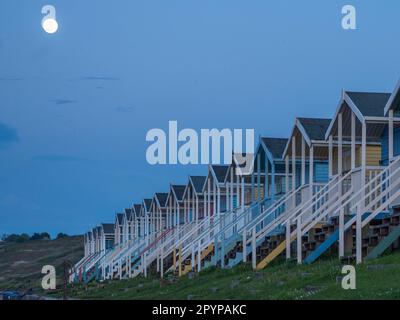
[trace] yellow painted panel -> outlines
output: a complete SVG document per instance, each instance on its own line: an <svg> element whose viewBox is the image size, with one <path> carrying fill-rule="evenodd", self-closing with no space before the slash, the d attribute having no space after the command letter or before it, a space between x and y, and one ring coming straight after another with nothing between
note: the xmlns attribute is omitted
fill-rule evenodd
<svg viewBox="0 0 400 320"><path fill-rule="evenodd" d="M367 166L378 166L380 165L381 157L381 146L367 146ZM359 146L357 147L356 158L356 166L361 166L361 147Z"/></svg>
<svg viewBox="0 0 400 320"><path fill-rule="evenodd" d="M381 146L367 146L367 165L370 166L378 166L380 165L381 157Z"/></svg>
<svg viewBox="0 0 400 320"><path fill-rule="evenodd" d="M381 146L367 145L367 166L379 166L381 159ZM351 150L349 146L343 146L343 170L346 171L351 169ZM333 158L334 160L332 166L334 173L337 173L338 167L338 148L334 147L333 150ZM356 149L356 167L361 166L361 146L357 144Z"/></svg>
<svg viewBox="0 0 400 320"><path fill-rule="evenodd" d="M256 202L258 199L258 188L256 183L255 185L254 192ZM260 187L260 191L261 197L259 198L263 199L264 195L264 188L262 184Z"/></svg>

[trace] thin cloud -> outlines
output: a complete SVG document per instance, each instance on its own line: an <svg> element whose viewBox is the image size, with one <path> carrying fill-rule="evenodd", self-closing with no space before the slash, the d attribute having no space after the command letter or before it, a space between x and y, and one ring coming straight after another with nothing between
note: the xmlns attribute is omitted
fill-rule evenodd
<svg viewBox="0 0 400 320"><path fill-rule="evenodd" d="M10 127L4 124L0 123L0 149L4 149L6 148L11 144L19 141L19 138L16 129Z"/></svg>
<svg viewBox="0 0 400 320"><path fill-rule="evenodd" d="M120 80L119 78L106 76L81 76L83 77L79 77L68 79L71 81L116 81Z"/></svg>
<svg viewBox="0 0 400 320"><path fill-rule="evenodd" d="M23 79L21 78L0 78L0 81L20 81Z"/></svg>
<svg viewBox="0 0 400 320"><path fill-rule="evenodd" d="M114 109L118 112L133 112L134 110L134 108L130 106L126 107L128 106L119 106Z"/></svg>
<svg viewBox="0 0 400 320"><path fill-rule="evenodd" d="M52 99L54 100L50 100L48 101L53 102L57 105L61 105L77 103L78 102L77 100L63 99Z"/></svg>
<svg viewBox="0 0 400 320"><path fill-rule="evenodd" d="M71 162L77 162L83 160L81 159L73 156L58 154L47 154L45 155L39 155L34 157L33 159L36 160L43 161L60 163Z"/></svg>

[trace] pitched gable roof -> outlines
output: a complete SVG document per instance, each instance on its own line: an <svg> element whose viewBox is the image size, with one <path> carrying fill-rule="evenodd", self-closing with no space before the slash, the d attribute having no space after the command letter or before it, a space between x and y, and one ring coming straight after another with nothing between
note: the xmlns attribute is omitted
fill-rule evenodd
<svg viewBox="0 0 400 320"><path fill-rule="evenodd" d="M399 111L400 109L400 80L399 80L396 86L396 87L390 97L385 107L385 115L388 115L389 110Z"/></svg>
<svg viewBox="0 0 400 320"><path fill-rule="evenodd" d="M132 216L133 212L131 208L126 208L125 210L124 208L125 214L125 216L127 220L131 220L133 218Z"/></svg>
<svg viewBox="0 0 400 320"><path fill-rule="evenodd" d="M218 183L224 183L226 179L229 170L229 166L227 165L212 165L211 167L217 179Z"/></svg>
<svg viewBox="0 0 400 320"><path fill-rule="evenodd" d="M325 140L325 134L331 122L331 119L319 118L297 118L301 125L304 129L310 140Z"/></svg>
<svg viewBox="0 0 400 320"><path fill-rule="evenodd" d="M183 199L184 192L186 187L185 185L171 185L171 187L176 196L178 201L182 201Z"/></svg>
<svg viewBox="0 0 400 320"><path fill-rule="evenodd" d="M117 213L116 216L116 220L119 225L122 225L123 223L123 218L124 214L120 213Z"/></svg>
<svg viewBox="0 0 400 320"><path fill-rule="evenodd" d="M145 199L143 200L144 204L144 208L146 212L150 211L151 206L152 202L152 199Z"/></svg>
<svg viewBox="0 0 400 320"><path fill-rule="evenodd" d="M268 150L272 155L274 159L282 159L285 148L288 141L288 139L286 138L275 138L263 137L261 138L262 142Z"/></svg>
<svg viewBox="0 0 400 320"><path fill-rule="evenodd" d="M193 186L196 193L202 193L204 189L204 188L207 178L206 176L189 176L189 178L191 181Z"/></svg>
<svg viewBox="0 0 400 320"><path fill-rule="evenodd" d="M165 207L167 203L168 193L155 193L155 197L157 198L158 202L161 207Z"/></svg>
<svg viewBox="0 0 400 320"><path fill-rule="evenodd" d="M385 112L385 107L391 95L390 93L361 92L355 92L347 91L345 92L348 96L353 102L354 104L364 117L368 116L373 117L383 117Z"/></svg>
<svg viewBox="0 0 400 320"><path fill-rule="evenodd" d="M133 206L133 210L135 213L136 217L139 217L141 213L141 211L142 205L138 204L134 204Z"/></svg>
<svg viewBox="0 0 400 320"><path fill-rule="evenodd" d="M101 225L104 233L107 234L113 234L114 232L114 226L115 228L114 224L110 223L102 223Z"/></svg>

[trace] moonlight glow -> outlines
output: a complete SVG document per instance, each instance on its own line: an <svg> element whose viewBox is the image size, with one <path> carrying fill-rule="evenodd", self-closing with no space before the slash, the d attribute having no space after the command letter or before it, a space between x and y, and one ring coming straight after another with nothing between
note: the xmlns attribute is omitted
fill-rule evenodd
<svg viewBox="0 0 400 320"><path fill-rule="evenodd" d="M43 29L48 33L52 34L56 32L58 29L58 24L56 20L54 19L49 18L45 20L44 20L42 24Z"/></svg>

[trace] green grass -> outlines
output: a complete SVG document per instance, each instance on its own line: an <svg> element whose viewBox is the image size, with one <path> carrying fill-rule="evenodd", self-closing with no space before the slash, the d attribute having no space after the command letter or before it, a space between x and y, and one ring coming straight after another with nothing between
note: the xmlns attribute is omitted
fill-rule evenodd
<svg viewBox="0 0 400 320"><path fill-rule="evenodd" d="M397 252L356 267L356 290L342 290L340 277L342 266L338 259L332 258L319 261L311 265L299 265L283 262L277 263L259 272L252 271L249 265L242 264L232 269L222 269L211 268L203 271L192 279L187 276L178 279L169 275L163 281L154 276L146 279L141 277L128 280L117 280L100 283L91 283L87 286L77 285L69 289L69 297L81 299L155 299L159 300L174 299L311 299L400 299L400 253ZM56 291L54 295L60 295Z"/></svg>
<svg viewBox="0 0 400 320"><path fill-rule="evenodd" d="M75 264L83 255L83 238L80 236L76 236L53 240L39 240L29 241L22 243L0 243L0 291L5 290L16 290L23 291L32 288L36 291L41 291L41 280L44 275L40 273L44 265L52 265L56 268L57 282L61 286L63 273L63 264L64 260L68 260Z"/></svg>

